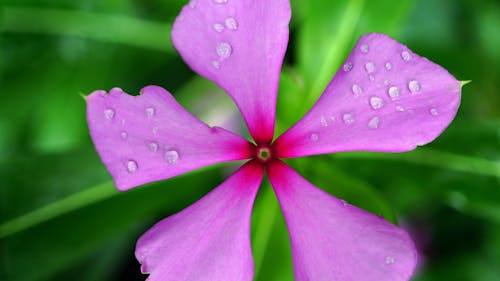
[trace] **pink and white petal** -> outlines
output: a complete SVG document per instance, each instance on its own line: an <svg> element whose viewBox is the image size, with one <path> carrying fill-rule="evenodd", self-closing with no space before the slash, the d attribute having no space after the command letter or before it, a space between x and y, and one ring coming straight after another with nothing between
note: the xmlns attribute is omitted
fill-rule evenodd
<svg viewBox="0 0 500 281"><path fill-rule="evenodd" d="M199 74L215 82L225 90L231 96L242 113L251 134L255 141L259 143L272 141L274 130L276 100L279 76L288 40L288 26L291 14L289 0L261 0L247 1L225 0L191 0L189 4L184 7L174 23L172 31L172 39L175 47L189 66Z"/></svg>
<svg viewBox="0 0 500 281"><path fill-rule="evenodd" d="M138 240L136 248L136 257L142 265L141 269L143 273L150 273L148 281L207 280L232 280L236 281L253 280L253 262L250 241L250 220L253 203L264 173L263 166L253 162L249 162L218 187L197 202L179 213L165 219L155 225Z"/></svg>
<svg viewBox="0 0 500 281"><path fill-rule="evenodd" d="M105 91L96 91L86 97L87 105L87 117L90 134L101 159L113 177L116 187L120 190L126 190L145 183L166 179L189 171L215 163L234 160L246 159L251 157L252 145L241 137L223 129L215 127L211 128L185 110L181 105L177 103L169 92L158 86L149 86L141 89L141 95L135 96L128 95L118 88L112 89L108 95Z"/></svg>
<svg viewBox="0 0 500 281"><path fill-rule="evenodd" d="M417 255L414 244L408 234L404 230L377 216L349 204L332 196L312 185L281 161L277 160L268 165L267 171L270 181L277 196L285 217L291 240L294 271L296 280L334 280L338 281L353 280L361 281L388 280L394 281L401 280L409 280L417 262Z"/></svg>
<svg viewBox="0 0 500 281"><path fill-rule="evenodd" d="M282 135L276 142L275 151L279 157L294 157L344 151L368 151L399 152L412 150L417 146L427 144L436 138L452 121L459 107L461 94L461 82L457 80L442 67L414 53L405 46L382 34L370 34L362 36L342 67L337 73L313 108L294 126Z"/></svg>

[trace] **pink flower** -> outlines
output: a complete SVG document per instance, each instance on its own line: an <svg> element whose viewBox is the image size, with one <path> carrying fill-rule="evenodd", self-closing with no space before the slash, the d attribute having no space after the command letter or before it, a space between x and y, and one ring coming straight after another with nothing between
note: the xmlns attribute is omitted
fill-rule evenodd
<svg viewBox="0 0 500 281"><path fill-rule="evenodd" d="M295 279L300 280L408 280L416 265L417 255L413 242L404 230L379 217L337 199L312 185L279 159L344 151L361 151L402 152L431 142L447 127L456 114L460 101L461 83L441 67L420 56L383 34L370 34L363 36L315 105L297 124L273 141L278 80L288 40L288 26L291 12L288 0L191 0L176 19L172 32L174 45L188 65L199 74L217 83L231 96L243 115L254 143L222 128L208 126L183 109L166 90L156 86L145 87L139 96L131 96L116 88L109 92L96 91L87 98L90 133L100 157L113 177L118 190L126 190L148 182L162 180L215 163L245 159L251 159L222 184L190 207L158 223L139 239L135 255L142 265L142 272L151 274L148 280L253 280L253 266L250 241L250 217L255 196L266 171L284 213L291 239Z"/></svg>

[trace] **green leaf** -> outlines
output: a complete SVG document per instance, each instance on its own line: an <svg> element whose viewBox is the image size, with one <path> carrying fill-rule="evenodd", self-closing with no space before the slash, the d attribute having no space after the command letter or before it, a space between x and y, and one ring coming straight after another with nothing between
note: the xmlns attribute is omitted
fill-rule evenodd
<svg viewBox="0 0 500 281"><path fill-rule="evenodd" d="M10 219L0 222L3 237L0 240L5 267L2 271L8 280L32 281L39 280L50 280L89 258L100 249L106 249L111 242L117 239L127 239L127 248L132 250L136 239L147 227L165 216L177 212L202 196L208 190L216 186L221 181L218 170L213 168L198 171L166 181L120 193L115 190L111 183L100 184L93 188L81 188L81 191L65 196L30 210L26 213L16 217L18 210L10 211ZM45 167L48 181L40 181L31 187L46 195L55 192L53 184L59 182L54 173L46 170L59 168L46 158L44 162L31 162L33 171ZM26 197L16 192L16 186L8 183L20 181L10 179L2 190L2 203L10 201L10 206ZM93 171L83 169L78 172L73 172L71 176L81 179L87 174L92 177ZM69 181L62 176L59 180L63 183ZM68 165L69 161L65 160L60 165ZM74 156L68 159L83 160ZM29 167L24 166L24 172L29 171ZM131 257L134 253L130 251L126 254ZM19 210L26 210L30 206L25 206ZM101 165L93 164L101 169ZM29 179L26 184L33 183Z"/></svg>
<svg viewBox="0 0 500 281"><path fill-rule="evenodd" d="M392 207L383 194L378 189L359 178L355 178L343 170L326 156L318 156L302 159L297 159L294 161L312 183L328 192L336 197L345 200L351 204L366 210L374 214L380 215L393 223L397 223L396 216Z"/></svg>
<svg viewBox="0 0 500 281"><path fill-rule="evenodd" d="M48 8L43 9L31 7L11 7L7 6L1 8L2 17L0 19L0 33L32 33L74 36L84 38L123 44L143 48L172 53L173 48L170 42L170 25L166 23L161 23L123 16L93 13L80 10L68 10Z"/></svg>

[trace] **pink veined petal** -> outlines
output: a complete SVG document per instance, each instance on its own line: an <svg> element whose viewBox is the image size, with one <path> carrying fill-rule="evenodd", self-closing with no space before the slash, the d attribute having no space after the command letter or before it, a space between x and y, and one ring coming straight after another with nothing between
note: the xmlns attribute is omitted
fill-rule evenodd
<svg viewBox="0 0 500 281"><path fill-rule="evenodd" d="M228 92L239 108L255 141L259 143L269 142L273 139L276 105L276 97L280 71L288 40L288 26L291 14L289 0L262 0L246 1L224 0L191 0L189 4L184 7L174 23L172 31L172 39L175 47L189 66L199 74L215 82Z"/></svg>
<svg viewBox="0 0 500 281"><path fill-rule="evenodd" d="M402 229L377 216L342 201L313 186L279 159L269 164L267 171L270 181L277 196L285 217L291 240L295 278L299 281L305 280L368 281L391 280L409 280L416 265L417 257L414 245L408 234Z"/></svg>
<svg viewBox="0 0 500 281"><path fill-rule="evenodd" d="M230 280L234 281L253 280L253 262L250 243L250 222L251 212L255 196L263 176L264 171L262 166L253 162L248 162L230 178L203 198L181 212L163 220L155 225L138 240L136 248L136 257L142 265L141 272L150 274L148 280L152 281L205 280Z"/></svg>
<svg viewBox="0 0 500 281"><path fill-rule="evenodd" d="M215 127L211 128L207 125L193 116L177 103L169 92L158 86L149 86L142 89L140 96L130 96L118 88L112 89L109 94L103 91L96 91L87 97L87 117L90 134L101 159L113 177L116 187L120 190L126 190L142 184L172 177L210 164L233 160L247 159L252 156L251 144L241 137L223 129Z"/></svg>
<svg viewBox="0 0 500 281"><path fill-rule="evenodd" d="M418 145L424 145L435 139L450 123L458 110L461 94L461 83L440 66L412 52L405 46L382 34L369 34L361 37L354 49L313 108L294 126L277 139L275 146L275 151L279 157L293 157L344 151L367 151L400 152L414 149Z"/></svg>

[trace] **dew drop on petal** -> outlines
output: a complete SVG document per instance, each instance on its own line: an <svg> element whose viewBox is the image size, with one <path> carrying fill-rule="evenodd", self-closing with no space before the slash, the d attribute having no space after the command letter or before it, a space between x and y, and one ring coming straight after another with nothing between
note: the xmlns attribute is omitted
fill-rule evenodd
<svg viewBox="0 0 500 281"><path fill-rule="evenodd" d="M167 150L165 153L164 157L165 161L169 164L174 164L178 161L179 157L179 155L177 151L175 150Z"/></svg>
<svg viewBox="0 0 500 281"><path fill-rule="evenodd" d="M421 86L419 82L415 80L413 80L408 83L408 88L412 93L419 92L421 90Z"/></svg>
<svg viewBox="0 0 500 281"><path fill-rule="evenodd" d="M230 30L237 30L238 26L238 23L235 18L230 17L225 20L225 23L226 27Z"/></svg>
<svg viewBox="0 0 500 281"><path fill-rule="evenodd" d="M368 123L368 127L371 129L377 129L379 125L380 121L380 118L378 116L374 116L376 117L371 118Z"/></svg>
<svg viewBox="0 0 500 281"><path fill-rule="evenodd" d="M197 0L191 0L189 3L189 7L193 9L196 8L197 4Z"/></svg>
<svg viewBox="0 0 500 281"><path fill-rule="evenodd" d="M400 95L400 91L398 87L392 86L388 89L388 94L390 98L395 99L399 97Z"/></svg>
<svg viewBox="0 0 500 281"><path fill-rule="evenodd" d="M348 206L350 204L348 202L342 199L340 199L340 203L344 206Z"/></svg>
<svg viewBox="0 0 500 281"><path fill-rule="evenodd" d="M109 120L113 119L115 115L115 111L113 109L109 108L105 110L104 109L104 114L105 118Z"/></svg>
<svg viewBox="0 0 500 281"><path fill-rule="evenodd" d="M158 150L159 146L157 143L153 142L152 142L148 144L148 150L152 152L156 152Z"/></svg>
<svg viewBox="0 0 500 281"><path fill-rule="evenodd" d="M348 62L343 65L343 70L346 72L348 72L352 70L353 66L354 65L350 62Z"/></svg>
<svg viewBox="0 0 500 281"><path fill-rule="evenodd" d="M394 264L395 262L395 258L392 256L387 256L385 259L385 263L389 265Z"/></svg>
<svg viewBox="0 0 500 281"><path fill-rule="evenodd" d="M128 136L127 132L123 131L120 133L120 137L123 139L126 139Z"/></svg>
<svg viewBox="0 0 500 281"><path fill-rule="evenodd" d="M322 116L320 120L320 122L323 127L327 127L328 125L327 119L323 116Z"/></svg>
<svg viewBox="0 0 500 281"><path fill-rule="evenodd" d="M403 106L401 105L396 105L395 109L397 110L395 111L402 112L405 110Z"/></svg>
<svg viewBox="0 0 500 281"><path fill-rule="evenodd" d="M371 97L369 103L370 101L370 106L374 109L380 109L384 104L384 100L379 97L373 96L375 97Z"/></svg>
<svg viewBox="0 0 500 281"><path fill-rule="evenodd" d="M429 112L432 116L437 116L439 113L437 109L435 108L431 108Z"/></svg>
<svg viewBox="0 0 500 281"><path fill-rule="evenodd" d="M390 62L386 62L385 65L385 69L389 71L390 70L392 69L392 64Z"/></svg>
<svg viewBox="0 0 500 281"><path fill-rule="evenodd" d="M220 23L219 24L218 22L214 24L213 27L215 31L220 33L221 32L224 30L224 26Z"/></svg>
<svg viewBox="0 0 500 281"><path fill-rule="evenodd" d="M368 53L369 49L369 46L366 44L362 44L360 47L360 51L363 53Z"/></svg>
<svg viewBox="0 0 500 281"><path fill-rule="evenodd" d="M150 107L146 108L146 114L148 117L152 117L155 113L155 109L153 107Z"/></svg>
<svg viewBox="0 0 500 281"><path fill-rule="evenodd" d="M346 125L349 125L355 122L355 119L353 115L349 113L347 113L342 116L342 118L343 120Z"/></svg>
<svg viewBox="0 0 500 281"><path fill-rule="evenodd" d="M129 173L135 173L137 170L138 169L138 165L136 161L132 160L128 160L126 164L126 168Z"/></svg>
<svg viewBox="0 0 500 281"><path fill-rule="evenodd" d="M221 64L220 61L215 60L213 61L212 62L212 66L216 69L220 69Z"/></svg>
<svg viewBox="0 0 500 281"><path fill-rule="evenodd" d="M409 52L407 51L403 51L401 54L401 58L405 61L409 61L411 58L411 56Z"/></svg>
<svg viewBox="0 0 500 281"><path fill-rule="evenodd" d="M216 47L216 54L223 58L228 58L232 53L232 48L230 44L225 42L220 42L222 43L218 43Z"/></svg>
<svg viewBox="0 0 500 281"><path fill-rule="evenodd" d="M352 89L353 94L358 95L362 93L363 91L361 87L362 86L360 86L357 84L353 84Z"/></svg>
<svg viewBox="0 0 500 281"><path fill-rule="evenodd" d="M213 0L214 3L219 4L224 4L228 2L228 0Z"/></svg>
<svg viewBox="0 0 500 281"><path fill-rule="evenodd" d="M152 132L154 135L157 135L159 128L157 127L153 127Z"/></svg>
<svg viewBox="0 0 500 281"><path fill-rule="evenodd" d="M373 73L375 70L375 64L372 62L367 62L365 65L365 70L369 73Z"/></svg>
<svg viewBox="0 0 500 281"><path fill-rule="evenodd" d="M319 135L316 133L312 133L310 136L311 141L316 142L319 140Z"/></svg>

